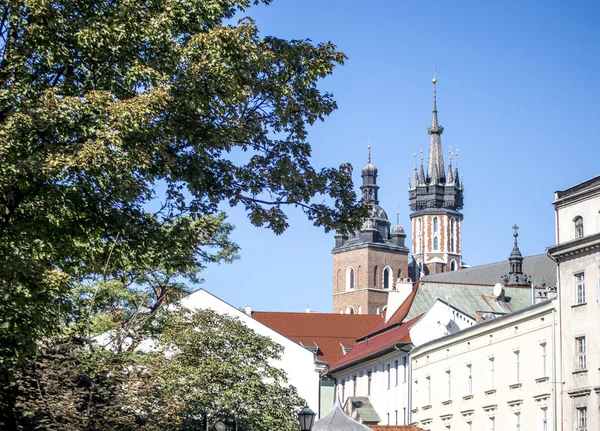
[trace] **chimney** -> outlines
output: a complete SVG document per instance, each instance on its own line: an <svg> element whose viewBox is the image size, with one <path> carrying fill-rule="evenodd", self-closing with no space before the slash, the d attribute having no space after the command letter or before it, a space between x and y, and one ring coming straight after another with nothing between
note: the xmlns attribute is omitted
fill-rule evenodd
<svg viewBox="0 0 600 431"><path fill-rule="evenodd" d="M246 305L245 310L246 315L250 317L251 317L252 313L252 310L250 305Z"/></svg>

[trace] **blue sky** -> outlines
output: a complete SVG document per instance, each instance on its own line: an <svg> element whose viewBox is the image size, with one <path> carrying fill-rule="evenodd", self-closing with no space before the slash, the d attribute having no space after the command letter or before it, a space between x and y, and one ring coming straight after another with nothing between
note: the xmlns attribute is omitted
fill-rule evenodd
<svg viewBox="0 0 600 431"><path fill-rule="evenodd" d="M442 136L446 164L450 147L460 149L459 168L464 178L463 260L473 266L507 259L512 247L512 224L520 225L519 243L523 255L542 254L554 241L553 193L600 174L598 135L600 90L598 84L600 29L597 22L599 2L505 1L397 1L276 0L270 5L254 7L245 12L257 21L261 34L291 39L310 38L313 42L332 41L350 59L322 83L321 88L334 94L340 108L323 122L311 128L309 137L313 150L313 164L318 167L335 166L348 161L354 166L356 191L360 182L360 169L366 162L368 142L372 145L372 162L379 168L380 202L393 224L399 211L401 224L408 230L410 224L406 180L413 170L413 154L423 148L427 158L428 140L426 128L431 120L433 66L437 67L439 120L446 130ZM331 312L333 235L312 226L298 210L289 210L291 227L281 236L251 225L241 208L226 209L235 228L233 238L241 247L241 259L232 264L212 266L205 271L203 287L235 306L251 305L256 310L302 311L307 307L322 312Z"/></svg>

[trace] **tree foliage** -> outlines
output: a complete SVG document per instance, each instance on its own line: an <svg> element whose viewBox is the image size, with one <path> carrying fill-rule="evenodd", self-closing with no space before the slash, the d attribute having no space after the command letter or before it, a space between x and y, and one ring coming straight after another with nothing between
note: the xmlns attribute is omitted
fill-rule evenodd
<svg viewBox="0 0 600 431"><path fill-rule="evenodd" d="M228 239L231 230L221 205L242 205L253 224L281 233L287 226L286 207L299 207L316 226L343 231L357 226L366 211L353 192L350 165L319 169L311 166L307 127L325 118L337 107L331 94L319 90L318 83L346 59L332 44L261 36L252 19L233 20L249 6L271 0L4 0L0 5L0 295L0 411L12 412L17 394L7 390L20 366L31 363L34 354L52 350L69 339L82 339L87 346L95 333L117 327L122 338L140 342L137 329L153 319L161 305L182 295L207 264L235 260L238 248Z"/></svg>
<svg viewBox="0 0 600 431"><path fill-rule="evenodd" d="M209 310L195 311L173 310L162 312L152 325L161 328L156 337L139 349L128 344L124 351L104 348L99 344L72 337L40 345L38 353L18 375L16 381L19 386L17 400L18 422L21 429L72 430L99 430L103 429L144 430L197 429L206 416L208 424L221 420L237 420L239 428L247 431L271 429L284 431L297 429L296 411L302 406L294 387L287 386L285 374L271 363L282 354L282 347L267 337L259 335L237 320Z"/></svg>

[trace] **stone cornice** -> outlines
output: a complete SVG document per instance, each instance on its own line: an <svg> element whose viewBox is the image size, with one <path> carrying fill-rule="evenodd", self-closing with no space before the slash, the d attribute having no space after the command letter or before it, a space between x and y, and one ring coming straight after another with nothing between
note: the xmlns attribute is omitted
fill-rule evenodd
<svg viewBox="0 0 600 431"><path fill-rule="evenodd" d="M559 261L566 258L592 250L599 249L600 247L600 233L595 234L586 236L585 237L569 241L546 248L548 252L554 260Z"/></svg>

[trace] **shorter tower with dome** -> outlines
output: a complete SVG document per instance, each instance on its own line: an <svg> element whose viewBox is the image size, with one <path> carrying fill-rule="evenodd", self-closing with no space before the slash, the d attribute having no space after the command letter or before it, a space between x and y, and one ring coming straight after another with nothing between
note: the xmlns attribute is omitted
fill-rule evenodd
<svg viewBox="0 0 600 431"><path fill-rule="evenodd" d="M363 200L371 205L371 214L363 223L361 229L348 235L335 234L335 246L332 251L333 255L333 313L378 314L382 312L387 303L388 292L393 289L398 278L408 277L408 259L409 249L405 246L406 234L403 228L398 224L391 228L391 224L385 211L378 203L377 167L371 163L370 148L368 162L361 170L362 182L361 188Z"/></svg>

